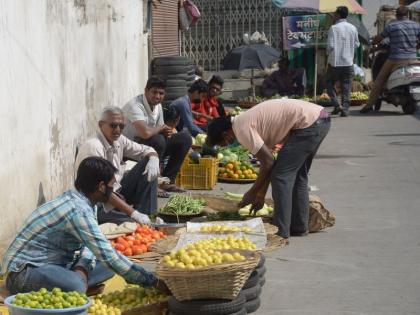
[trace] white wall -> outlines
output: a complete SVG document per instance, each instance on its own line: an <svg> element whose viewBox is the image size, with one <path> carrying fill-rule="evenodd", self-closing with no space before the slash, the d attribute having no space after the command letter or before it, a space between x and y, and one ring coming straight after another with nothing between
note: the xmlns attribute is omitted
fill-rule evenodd
<svg viewBox="0 0 420 315"><path fill-rule="evenodd" d="M73 165L76 145L94 133L101 108L107 105L122 105L144 88L147 77L147 40L143 32L143 0L0 0L0 106L1 112L0 143L1 147L0 162L0 245L12 237L27 215L43 198L49 200L73 185Z"/></svg>
<svg viewBox="0 0 420 315"><path fill-rule="evenodd" d="M383 5L390 5L397 6L399 2L398 0L363 0L363 6L367 12L367 14L363 15L362 19L366 27L371 35L376 35L377 31L377 29L374 25L379 8Z"/></svg>

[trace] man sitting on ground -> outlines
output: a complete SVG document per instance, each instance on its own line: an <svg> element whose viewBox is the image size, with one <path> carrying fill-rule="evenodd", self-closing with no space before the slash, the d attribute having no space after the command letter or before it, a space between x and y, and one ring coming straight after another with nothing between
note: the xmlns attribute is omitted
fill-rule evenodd
<svg viewBox="0 0 420 315"><path fill-rule="evenodd" d="M101 283L110 278L116 273L120 275L129 282L148 287L157 285L158 281L155 276L113 249L110 243L100 230L96 218L96 203L107 203L112 195L113 187L118 170L107 160L97 157L90 157L80 162L75 183L75 189L68 190L53 200L34 210L29 216L8 249L3 258L1 274L6 275L6 288L13 294L35 291L44 288L51 290L56 287L66 291L96 292L102 287Z"/></svg>
<svg viewBox="0 0 420 315"><path fill-rule="evenodd" d="M161 103L164 99L166 84L163 80L152 76L147 82L144 94L140 94L128 102L123 108L125 119L127 123L127 127L124 131L124 135L128 138L137 142L154 148L158 154L160 161L164 161L165 157L169 160L163 168L162 175L170 179L170 184L164 183L159 186L158 197L168 197L167 191L174 192L183 192L185 191L175 185L175 179L186 156L190 148L192 141L191 137L187 132L173 133L173 129L164 123L164 117Z"/></svg>
<svg viewBox="0 0 420 315"><path fill-rule="evenodd" d="M121 134L125 126L123 114L121 109L117 107L107 107L103 109L99 123L99 130L96 136L88 140L81 146L77 155L75 164L76 170L85 158L93 156L101 157L112 163L117 170L116 177L114 184L114 191L111 195L108 202L98 210L98 222L101 223L109 222L119 224L124 222L133 220L140 223L149 224L150 220L146 214L151 214L157 212L157 177L159 174L159 159L155 150L151 147L139 144L130 140ZM139 162L125 175L125 164L124 159L131 159Z"/></svg>
<svg viewBox="0 0 420 315"><path fill-rule="evenodd" d="M177 99L173 101L170 105L176 108L180 114L181 118L177 128L178 131L182 131L184 128L194 137L201 133L205 133L201 128L194 124L192 110L192 104L199 104L203 98L207 96L208 88L207 83L203 80L199 79L192 84L188 91L188 94Z"/></svg>
<svg viewBox="0 0 420 315"><path fill-rule="evenodd" d="M292 69L289 68L290 64L289 60L287 58L283 58L278 61L278 70L274 71L269 77L264 80L262 85L263 89L264 96L271 97L276 94L283 95L296 95L303 96L305 92L306 80L306 73L304 68Z"/></svg>

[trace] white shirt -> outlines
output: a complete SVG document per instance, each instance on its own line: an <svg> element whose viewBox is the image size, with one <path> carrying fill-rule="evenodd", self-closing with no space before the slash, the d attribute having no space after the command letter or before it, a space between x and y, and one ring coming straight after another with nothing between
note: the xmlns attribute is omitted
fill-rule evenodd
<svg viewBox="0 0 420 315"><path fill-rule="evenodd" d="M114 167L116 167L118 171L115 175L116 182L114 184L114 191L117 191L121 187L120 183L125 171L125 163L122 158L126 157L138 161L143 158L148 154L156 151L151 147L134 142L122 135L111 145L108 142L102 132L100 130L96 136L89 139L81 146L76 157L75 168L76 173L80 164L85 158L94 156L103 158L112 163Z"/></svg>
<svg viewBox="0 0 420 315"><path fill-rule="evenodd" d="M124 113L124 117L126 126L123 133L126 137L132 140L136 137L138 137L138 132L132 124L136 121L144 121L148 127L154 128L152 127L162 126L164 123L162 105L158 104L154 106L153 111L147 101L146 97L143 95L138 95L128 102L122 109Z"/></svg>
<svg viewBox="0 0 420 315"><path fill-rule="evenodd" d="M348 23L346 19L340 19L336 24L332 25L328 33L327 50L329 54L328 58L328 62L332 67L337 67L353 66L354 53L355 49L360 45L358 37L358 32L355 26L349 23Z"/></svg>

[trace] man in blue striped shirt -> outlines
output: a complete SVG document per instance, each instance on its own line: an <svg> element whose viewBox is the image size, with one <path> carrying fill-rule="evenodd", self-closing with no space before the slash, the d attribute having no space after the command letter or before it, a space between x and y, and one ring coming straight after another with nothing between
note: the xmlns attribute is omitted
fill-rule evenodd
<svg viewBox="0 0 420 315"><path fill-rule="evenodd" d="M107 202L113 190L113 186L117 169L108 161L99 157L89 157L82 161L78 169L74 188L66 192L36 209L29 215L20 231L5 253L2 263L1 275L7 274L6 285L11 293L35 291L43 287L50 289L58 287L65 291L75 290L85 292L90 288L94 287L113 276L114 272L120 275L128 282L152 287L158 283L155 276L113 249L110 243L99 229L96 216L96 203Z"/></svg>
<svg viewBox="0 0 420 315"><path fill-rule="evenodd" d="M375 45L380 43L383 39L388 38L390 39L390 53L389 58L382 67L375 81L367 103L360 111L362 113L366 113L372 110L388 78L396 66L408 64L416 61L417 51L417 46L420 35L420 23L408 20L408 8L404 6L401 6L397 9L396 14L397 20L388 24L382 33L374 38L372 44Z"/></svg>

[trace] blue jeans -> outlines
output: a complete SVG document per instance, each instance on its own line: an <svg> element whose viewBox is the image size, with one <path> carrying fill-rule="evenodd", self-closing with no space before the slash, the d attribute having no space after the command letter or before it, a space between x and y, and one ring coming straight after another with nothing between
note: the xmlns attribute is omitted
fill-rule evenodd
<svg viewBox="0 0 420 315"><path fill-rule="evenodd" d="M51 290L55 287L61 288L64 291L73 291L86 292L87 288L99 284L113 277L114 273L102 264L97 262L96 266L88 275L88 283L87 287L85 281L81 275L64 266L48 264L38 267L28 265L22 271L9 273L6 280L6 286L11 294L23 293L33 291L37 291L41 288L45 288Z"/></svg>

